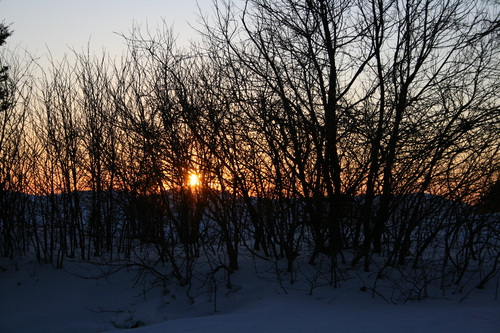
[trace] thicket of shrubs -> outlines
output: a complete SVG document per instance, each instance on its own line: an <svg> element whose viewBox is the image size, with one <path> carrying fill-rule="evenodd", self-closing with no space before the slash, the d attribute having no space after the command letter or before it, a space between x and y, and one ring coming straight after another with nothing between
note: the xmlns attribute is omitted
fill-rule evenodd
<svg viewBox="0 0 500 333"><path fill-rule="evenodd" d="M201 28L202 42L188 49L177 49L171 30L165 29L153 34L136 29L126 39L130 47L121 62L78 53L76 63L54 62L39 80L33 74L33 65L12 64L2 87L7 92L0 116L0 252L13 259L33 252L39 260L62 268L65 258L119 262L145 268L161 279L190 284L196 262L202 257L218 270L237 271L240 251L285 263L287 273L294 273L298 259L312 265L327 258L330 284L341 278L340 270L350 265L414 283L407 297L424 296L426 284L439 280L443 287L473 281L481 288L499 273L500 222L493 199L500 169L500 143L498 15L481 1L408 1L404 2L366 1L355 4L348 1L251 1L241 10L226 2L214 2L214 18ZM191 173L199 176L199 184L189 184ZM157 270L158 263L168 263L166 272Z"/></svg>

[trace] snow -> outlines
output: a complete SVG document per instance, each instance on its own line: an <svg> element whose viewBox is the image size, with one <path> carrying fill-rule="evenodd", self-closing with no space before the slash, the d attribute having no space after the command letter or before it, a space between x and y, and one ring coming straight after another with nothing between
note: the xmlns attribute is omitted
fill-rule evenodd
<svg viewBox="0 0 500 333"><path fill-rule="evenodd" d="M133 269L123 269L114 274L102 279L91 278L99 275L107 269L89 263L65 262L64 269L55 269L50 265L37 264L32 258L26 257L17 262L17 268L6 258L0 258L0 332L6 333L13 332L98 332L115 331L122 327L139 326L134 332L316 332L500 332L500 302L498 298L498 277L483 290L475 290L467 295L461 294L431 297L423 301L393 305L361 288L366 281L355 277L358 273L342 282L339 289L329 285L314 287L310 296L310 287L299 274L295 283L277 278L276 274L265 268L270 263L242 259L240 269L231 275L231 290L221 281L215 293L209 293L206 288L191 288L188 293L195 298L193 303L187 296L188 286L182 287L174 283L161 287L151 287L147 279L137 279L137 271ZM303 272L308 270L304 265Z"/></svg>

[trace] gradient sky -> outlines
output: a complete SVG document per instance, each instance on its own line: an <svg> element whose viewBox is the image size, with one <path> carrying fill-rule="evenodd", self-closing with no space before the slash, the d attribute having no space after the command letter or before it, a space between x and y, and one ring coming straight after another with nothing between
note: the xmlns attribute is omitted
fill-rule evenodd
<svg viewBox="0 0 500 333"><path fill-rule="evenodd" d="M61 60L65 54L72 54L72 49L78 52L86 50L88 44L92 53L99 55L104 48L109 55L121 55L126 47L124 39L115 33L128 34L134 23L146 27L155 28L163 25L162 20L174 28L174 34L178 36L178 45L188 45L188 40L198 38L189 24L197 26L199 7L204 14L212 14L212 0L0 0L0 21L11 25L14 34L7 39L7 48L21 54L25 49L33 56L44 58L49 50L55 60Z"/></svg>

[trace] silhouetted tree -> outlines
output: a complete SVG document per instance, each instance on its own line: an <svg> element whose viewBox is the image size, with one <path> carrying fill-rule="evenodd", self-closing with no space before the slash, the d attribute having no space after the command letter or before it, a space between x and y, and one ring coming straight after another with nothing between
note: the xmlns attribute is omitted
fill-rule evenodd
<svg viewBox="0 0 500 333"><path fill-rule="evenodd" d="M364 258L365 269L369 270L371 255L382 251L390 219L404 194L428 192L463 201L474 197L482 182L498 169L498 139L493 137L498 119L498 25L498 13L488 11L488 1L388 1L376 0L363 2L341 1L275 1L247 0L239 11L231 1L215 1L215 19L206 23L204 32L209 50L223 58L220 73L233 84L224 83L245 107L240 109L255 129L252 147L262 147L264 165L259 172L270 171L264 178L281 196L288 191L292 197L313 198L306 207L309 216L308 225L314 240L314 253L325 252L334 257L344 246L358 248L353 264ZM350 203L345 196L364 193L359 219L354 222L348 212ZM401 225L396 237L406 244L421 220ZM401 259L407 254L407 246L398 246Z"/></svg>
<svg viewBox="0 0 500 333"><path fill-rule="evenodd" d="M13 54L3 50L0 54L0 250L2 255L13 257L25 253L27 249L27 240L30 236L27 213L29 209L27 196L21 193L27 189L26 185L29 181L29 166L33 162L27 154L27 140L25 135L25 129L27 122L29 100L31 95L27 70L28 64L21 64ZM11 35L10 27L0 22L0 46L4 44L6 39Z"/></svg>
<svg viewBox="0 0 500 333"><path fill-rule="evenodd" d="M0 112L6 110L9 106L9 101L8 97L9 91L8 87L6 86L8 77L7 73L8 67L3 65L2 61L0 59ZM0 23L0 47L4 44L6 40L13 33L8 29L10 28L3 23Z"/></svg>

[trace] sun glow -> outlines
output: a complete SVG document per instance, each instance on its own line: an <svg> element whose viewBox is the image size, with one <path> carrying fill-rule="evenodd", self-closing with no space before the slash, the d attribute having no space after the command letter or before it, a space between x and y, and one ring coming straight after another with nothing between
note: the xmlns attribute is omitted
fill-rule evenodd
<svg viewBox="0 0 500 333"><path fill-rule="evenodd" d="M189 186L199 186L200 184L200 177L199 175L195 173L191 173L189 176L188 182Z"/></svg>

